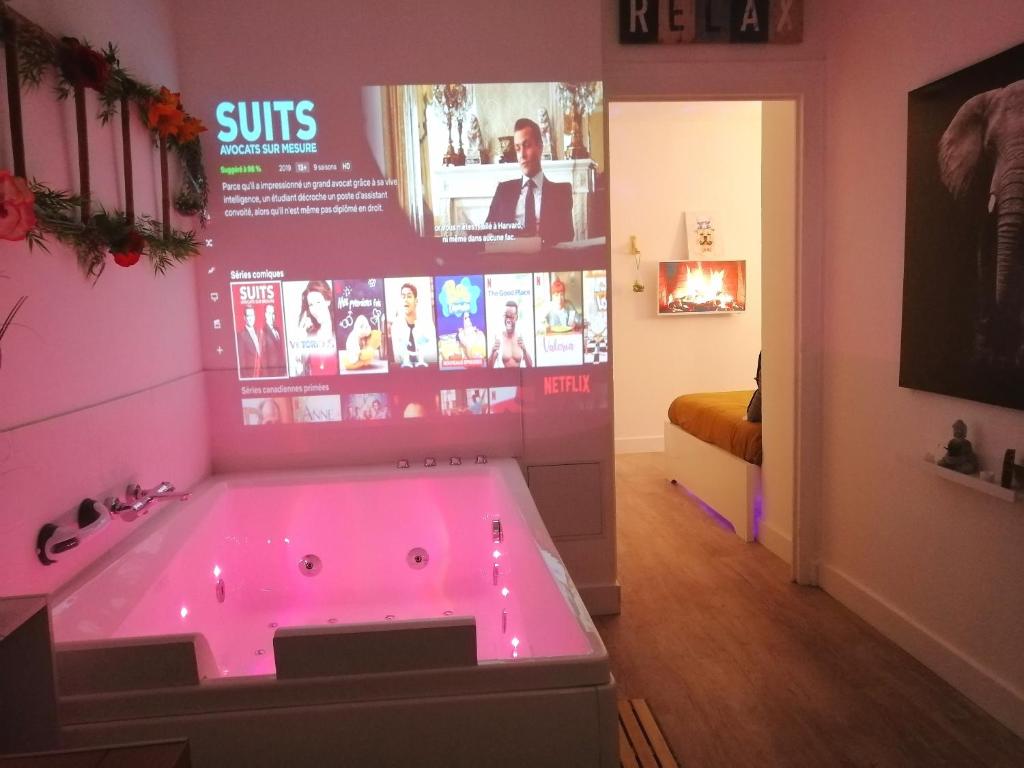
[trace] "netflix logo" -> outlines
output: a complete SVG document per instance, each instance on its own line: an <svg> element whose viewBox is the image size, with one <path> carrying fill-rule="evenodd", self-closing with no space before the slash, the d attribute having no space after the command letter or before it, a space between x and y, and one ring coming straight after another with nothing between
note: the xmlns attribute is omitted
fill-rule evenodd
<svg viewBox="0 0 1024 768"><path fill-rule="evenodd" d="M544 395L546 396L572 393L577 394L583 393L590 394L590 374L576 374L574 375L568 375L546 376L543 381Z"/></svg>

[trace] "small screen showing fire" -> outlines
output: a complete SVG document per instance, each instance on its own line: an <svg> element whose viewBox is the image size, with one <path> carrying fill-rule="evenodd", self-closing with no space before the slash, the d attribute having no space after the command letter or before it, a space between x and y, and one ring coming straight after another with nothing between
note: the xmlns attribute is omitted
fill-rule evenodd
<svg viewBox="0 0 1024 768"><path fill-rule="evenodd" d="M658 315L671 315L744 311L746 302L746 265L744 260L726 261L676 261L659 263L658 284Z"/></svg>

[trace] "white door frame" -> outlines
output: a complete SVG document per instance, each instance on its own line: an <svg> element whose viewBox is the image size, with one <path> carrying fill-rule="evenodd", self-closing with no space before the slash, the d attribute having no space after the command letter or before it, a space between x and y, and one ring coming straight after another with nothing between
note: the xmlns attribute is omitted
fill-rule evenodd
<svg viewBox="0 0 1024 768"><path fill-rule="evenodd" d="M607 102L621 101L794 100L797 106L796 261L794 294L796 302L794 341L795 418L793 425L793 579L800 584L817 585L821 548L822 351L824 334L821 296L824 238L824 77L821 62L760 62L756 63L666 62L659 64L646 60L610 62L605 56L605 93ZM609 158L609 175L614 180L614 158Z"/></svg>

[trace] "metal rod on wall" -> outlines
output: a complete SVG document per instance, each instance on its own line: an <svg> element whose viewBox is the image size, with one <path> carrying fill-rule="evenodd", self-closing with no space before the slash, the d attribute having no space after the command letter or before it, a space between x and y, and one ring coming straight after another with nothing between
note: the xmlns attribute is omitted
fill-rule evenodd
<svg viewBox="0 0 1024 768"><path fill-rule="evenodd" d="M89 169L88 146L88 131L85 107L85 98L84 87L80 85L74 85L74 96L78 143L78 158L80 185L81 207L81 219L84 224L90 219L91 211Z"/></svg>
<svg viewBox="0 0 1024 768"><path fill-rule="evenodd" d="M171 235L170 213L169 177L167 139L161 136L159 142L161 181L162 207L163 236L166 240Z"/></svg>
<svg viewBox="0 0 1024 768"><path fill-rule="evenodd" d="M133 175L130 133L130 126L129 103L127 98L122 95L120 104L122 139L125 200L125 212L129 223L134 222Z"/></svg>
<svg viewBox="0 0 1024 768"><path fill-rule="evenodd" d="M17 40L17 22L11 15L4 13L2 19L4 26L4 38L6 79L14 174L24 178L26 174L25 154L20 93Z"/></svg>

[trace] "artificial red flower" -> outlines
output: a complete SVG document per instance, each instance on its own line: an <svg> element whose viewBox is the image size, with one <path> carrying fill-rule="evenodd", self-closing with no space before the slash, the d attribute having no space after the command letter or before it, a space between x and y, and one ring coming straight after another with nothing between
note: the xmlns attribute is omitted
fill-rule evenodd
<svg viewBox="0 0 1024 768"><path fill-rule="evenodd" d="M84 44L75 38L62 37L58 46L58 65L64 79L73 86L87 87L102 93L106 86L111 74L111 67L104 55Z"/></svg>
<svg viewBox="0 0 1024 768"><path fill-rule="evenodd" d="M121 241L112 245L110 251L113 256L114 260L119 266L126 267L132 266L138 262L146 245L144 238L134 229L130 229Z"/></svg>
<svg viewBox="0 0 1024 768"><path fill-rule="evenodd" d="M179 144L186 144L196 139L200 133L206 131L207 129L200 120L190 115L186 114L182 124L176 133L176 138Z"/></svg>
<svg viewBox="0 0 1024 768"><path fill-rule="evenodd" d="M36 226L36 217L34 209L34 195L24 178L11 175L10 171L0 170L0 239L15 241L25 239L27 233Z"/></svg>
<svg viewBox="0 0 1024 768"><path fill-rule="evenodd" d="M166 87L161 87L159 95L155 98L151 99L148 105L146 114L147 124L150 129L157 131L161 138L175 137L184 123L186 116L180 105L180 94L169 91Z"/></svg>

